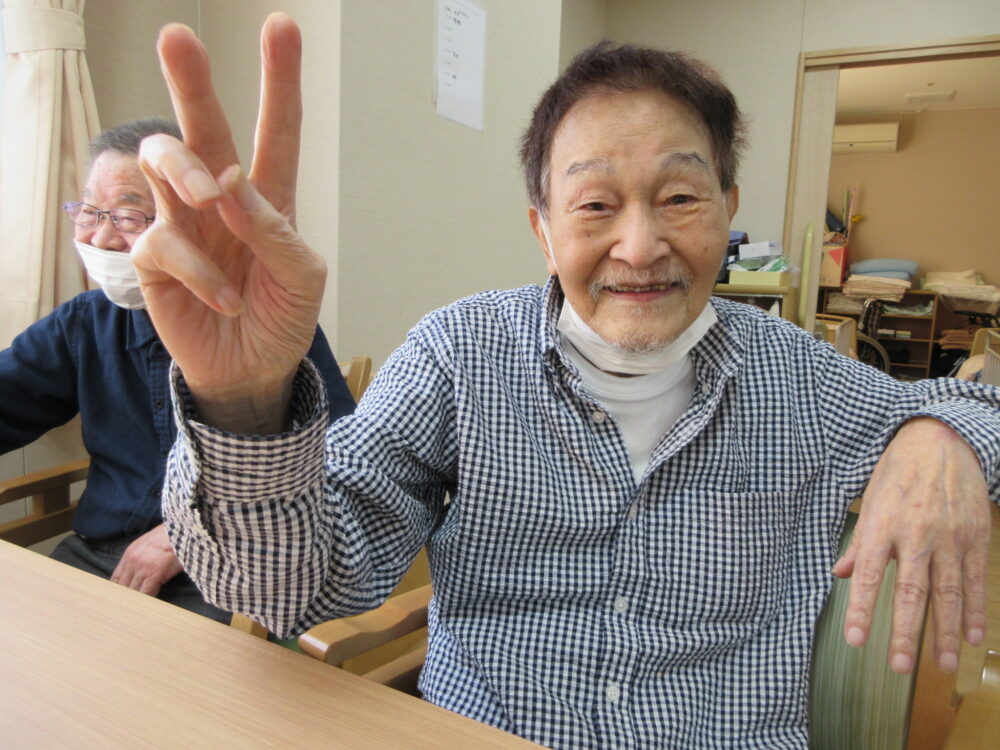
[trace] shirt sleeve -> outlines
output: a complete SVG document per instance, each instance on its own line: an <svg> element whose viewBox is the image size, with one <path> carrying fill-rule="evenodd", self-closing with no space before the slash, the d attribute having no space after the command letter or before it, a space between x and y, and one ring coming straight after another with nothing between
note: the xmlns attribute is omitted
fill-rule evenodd
<svg viewBox="0 0 1000 750"><path fill-rule="evenodd" d="M29 444L49 430L70 420L79 410L76 379L77 373L70 342L65 330L68 307L64 306L30 326L15 338L10 347L0 352L0 454Z"/></svg>
<svg viewBox="0 0 1000 750"><path fill-rule="evenodd" d="M184 383L175 366L172 381L179 436L168 463L164 494L164 517L178 557L210 603L248 615L282 638L330 618L369 610L379 605L397 584L443 514L449 458L446 383L441 372L412 346L403 346L383 368L358 414L340 419L327 431L325 387L316 369L307 359L297 374L293 392L293 431L278 435L240 437L191 420Z"/></svg>
<svg viewBox="0 0 1000 750"><path fill-rule="evenodd" d="M940 378L911 382L898 381L867 365L836 354L831 348L817 343L820 377L819 387L821 415L831 457L837 467L845 493L852 497L860 497L879 458L897 431L906 421L918 417L931 417L948 424L966 440L977 454L993 502L1000 503L1000 388L948 378Z"/></svg>

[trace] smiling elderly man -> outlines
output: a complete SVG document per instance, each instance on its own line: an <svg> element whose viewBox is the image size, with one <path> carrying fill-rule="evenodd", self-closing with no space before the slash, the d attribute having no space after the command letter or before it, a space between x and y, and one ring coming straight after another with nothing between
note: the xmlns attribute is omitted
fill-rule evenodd
<svg viewBox="0 0 1000 750"><path fill-rule="evenodd" d="M299 33L288 17L274 16L264 25L264 86L257 156L248 181L236 166L235 148L217 138L226 122L210 91L207 56L188 29L171 25L160 34L160 52L186 142L157 137L143 143L142 164L156 187L158 220L138 244L136 261L151 312L176 362L176 412L181 425L164 502L169 532L181 558L211 601L252 615L280 634L380 604L424 544L429 548L435 596L421 690L432 702L553 747L806 747L808 670L814 626L830 587L836 544L850 499L866 493L855 546L837 566L857 579L844 633L853 644L867 638L875 589L889 555L900 560L891 661L898 671L910 670L926 590L935 589L938 663L953 670L961 635L981 641L984 626L982 579L989 510L984 472L998 496L998 393L950 379L906 385L844 357L788 323L710 295L738 198L735 177L741 125L734 98L709 69L680 55L606 43L581 54L540 100L522 143L531 207L529 213L551 275L545 286L481 293L426 316L385 364L354 415L325 429L322 391L313 368L301 362L323 290L322 261L291 231L299 121Z"/></svg>

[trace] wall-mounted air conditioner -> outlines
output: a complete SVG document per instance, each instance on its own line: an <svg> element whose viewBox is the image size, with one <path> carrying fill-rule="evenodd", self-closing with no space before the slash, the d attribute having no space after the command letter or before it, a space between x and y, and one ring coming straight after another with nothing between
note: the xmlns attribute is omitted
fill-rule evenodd
<svg viewBox="0 0 1000 750"><path fill-rule="evenodd" d="M839 125L834 127L833 154L851 153L893 152L897 151L898 123L873 123L869 124L861 124Z"/></svg>

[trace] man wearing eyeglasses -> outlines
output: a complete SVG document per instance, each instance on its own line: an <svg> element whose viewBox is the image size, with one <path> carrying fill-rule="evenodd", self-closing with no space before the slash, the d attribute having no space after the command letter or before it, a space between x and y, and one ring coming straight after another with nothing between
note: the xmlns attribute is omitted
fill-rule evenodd
<svg viewBox="0 0 1000 750"><path fill-rule="evenodd" d="M153 118L128 122L99 135L90 143L91 167L81 199L62 207L75 226L74 243L90 277L102 288L80 294L22 333L0 356L0 454L23 446L80 413L84 442L92 461L88 481L74 519L74 533L59 543L52 556L71 565L218 620L227 622L229 614L207 603L185 573L168 541L159 506L166 454L177 436L170 410L168 378L170 360L149 319L129 251L154 219L155 209L151 190L136 160L143 137L161 133L181 137L175 122ZM317 328L309 355L322 374L330 399L330 419L352 411L354 404L322 332Z"/></svg>

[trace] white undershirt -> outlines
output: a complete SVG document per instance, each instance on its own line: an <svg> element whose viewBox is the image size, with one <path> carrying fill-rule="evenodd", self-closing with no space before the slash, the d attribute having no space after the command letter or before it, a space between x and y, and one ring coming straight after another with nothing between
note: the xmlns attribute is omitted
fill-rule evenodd
<svg viewBox="0 0 1000 750"><path fill-rule="evenodd" d="M599 369L585 359L571 342L563 336L563 344L566 355L579 368L585 389L614 418L622 432L636 482L640 482L650 462L652 453L689 404L695 388L695 376L689 353L658 372L630 377L619 377Z"/></svg>

